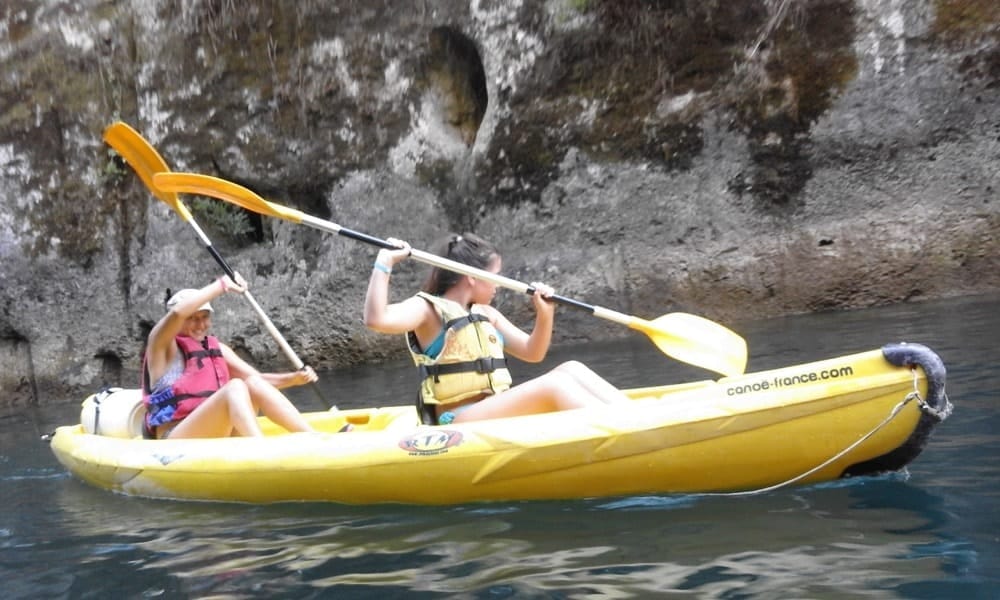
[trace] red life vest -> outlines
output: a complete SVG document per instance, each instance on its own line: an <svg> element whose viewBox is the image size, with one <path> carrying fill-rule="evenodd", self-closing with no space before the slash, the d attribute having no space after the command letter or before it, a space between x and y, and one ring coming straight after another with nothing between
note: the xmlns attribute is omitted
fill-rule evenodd
<svg viewBox="0 0 1000 600"><path fill-rule="evenodd" d="M169 388L154 395L151 391L147 366L144 361L142 376L143 399L147 410L145 423L147 437L155 432L155 427L174 421L179 421L187 416L205 400L229 381L229 370L221 351L218 339L208 335L202 343L188 336L177 335L175 341L180 351L183 364L183 372Z"/></svg>

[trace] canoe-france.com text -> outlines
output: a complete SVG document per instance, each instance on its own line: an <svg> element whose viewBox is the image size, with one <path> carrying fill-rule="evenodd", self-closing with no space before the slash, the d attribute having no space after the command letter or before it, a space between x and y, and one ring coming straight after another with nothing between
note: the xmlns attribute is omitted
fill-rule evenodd
<svg viewBox="0 0 1000 600"><path fill-rule="evenodd" d="M727 388L727 395L735 395L785 387L824 380L852 376L854 371L851 365L835 368L794 375L779 375L770 379L766 379L755 382L736 385Z"/></svg>

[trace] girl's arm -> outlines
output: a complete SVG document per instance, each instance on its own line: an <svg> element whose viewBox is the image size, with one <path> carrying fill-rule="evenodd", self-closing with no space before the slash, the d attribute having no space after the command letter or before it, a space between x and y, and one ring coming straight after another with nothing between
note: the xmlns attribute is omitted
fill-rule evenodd
<svg viewBox="0 0 1000 600"><path fill-rule="evenodd" d="M236 354L232 348L226 344L219 342L223 357L229 369L231 378L246 379L254 375L264 375Z"/></svg>
<svg viewBox="0 0 1000 600"><path fill-rule="evenodd" d="M241 292L245 290L245 283L237 274L238 283L227 277L221 278L201 288L170 309L152 328L147 338L146 358L151 381L155 381L162 375L173 356L175 338L181 331L187 318L197 312L202 305L211 301L228 291Z"/></svg>
<svg viewBox="0 0 1000 600"><path fill-rule="evenodd" d="M550 287L536 282L530 285L536 290L532 297L532 302L536 311L536 316L534 326L530 335L513 324L499 311L491 306L484 307L494 325L504 338L505 352L527 362L541 362L546 355L551 343L554 321L555 304L545 299L554 292Z"/></svg>
<svg viewBox="0 0 1000 600"><path fill-rule="evenodd" d="M410 246L406 243L391 238L387 241L400 245L398 250L381 249L373 267L365 299L363 318L366 327L378 332L390 334L403 333L418 329L424 321L428 312L427 303L419 298L412 297L400 302L390 304L388 300L389 281L393 267L410 255Z"/></svg>
<svg viewBox="0 0 1000 600"><path fill-rule="evenodd" d="M279 389L302 385L316 381L318 377L312 368L307 366L302 370L277 373L266 372L260 372L240 357L227 345L220 342L222 353L229 369L231 377L245 379L253 375L258 375L265 381Z"/></svg>

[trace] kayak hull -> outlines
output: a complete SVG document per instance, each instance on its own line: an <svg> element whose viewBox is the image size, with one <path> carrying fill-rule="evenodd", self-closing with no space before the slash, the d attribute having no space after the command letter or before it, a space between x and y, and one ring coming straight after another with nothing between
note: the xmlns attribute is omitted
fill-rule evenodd
<svg viewBox="0 0 1000 600"><path fill-rule="evenodd" d="M924 449L932 429L952 411L944 389L944 366L932 351L914 343L736 377L625 391L634 404L439 426L422 426L412 405L305 414L319 433L286 433L263 418L264 438L149 440L89 434L82 425L59 427L50 442L56 457L74 476L97 487L129 495L186 500L247 502L324 501L354 504L397 503L437 505L492 501L567 499L646 494L705 493L750 491L788 484L806 484L902 469ZM352 432L337 433L348 421L355 426Z"/></svg>

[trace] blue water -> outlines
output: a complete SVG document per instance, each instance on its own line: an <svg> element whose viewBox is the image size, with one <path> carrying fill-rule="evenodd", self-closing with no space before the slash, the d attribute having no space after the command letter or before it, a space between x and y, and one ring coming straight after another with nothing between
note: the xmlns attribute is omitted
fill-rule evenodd
<svg viewBox="0 0 1000 600"><path fill-rule="evenodd" d="M891 341L923 342L939 352L948 368L948 391L956 410L936 431L924 453L903 474L781 490L750 497L653 496L566 502L518 502L435 508L400 506L357 507L325 504L246 505L171 502L129 498L94 489L69 477L36 434L79 419L79 399L0 416L0 595L4 598L280 598L600 598L1000 598L1000 366L996 340L1000 327L1000 297L980 297L849 312L829 313L734 325L749 341L753 371L874 348ZM705 373L671 362L641 335L621 343L559 348L552 360L578 357L623 387L705 377ZM386 397L410 398L413 372L402 362L383 369L362 368L323 374L324 390L346 408L375 389L386 390ZM308 391L294 396L303 409L318 409ZM526 377L533 369L517 366L515 376Z"/></svg>

